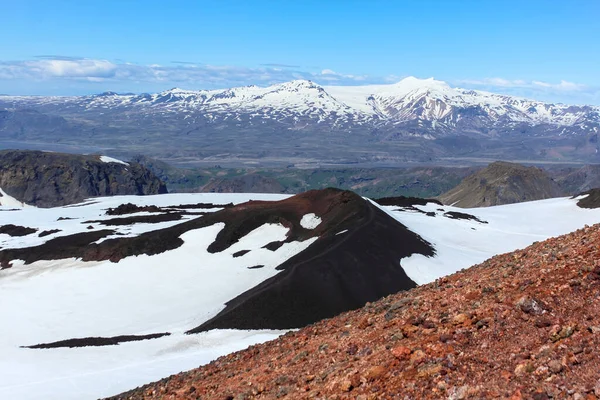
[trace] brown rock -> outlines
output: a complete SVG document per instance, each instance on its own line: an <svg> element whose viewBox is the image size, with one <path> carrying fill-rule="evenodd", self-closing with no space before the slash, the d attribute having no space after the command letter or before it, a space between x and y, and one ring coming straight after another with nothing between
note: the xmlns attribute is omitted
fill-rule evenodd
<svg viewBox="0 0 600 400"><path fill-rule="evenodd" d="M453 321L454 324L457 325L466 325L469 321L470 323L470 319L468 315L463 313L461 313L454 316Z"/></svg>
<svg viewBox="0 0 600 400"><path fill-rule="evenodd" d="M548 363L548 368L549 368L551 372L556 374L561 372L563 370L563 366L560 361L556 360L553 360Z"/></svg>
<svg viewBox="0 0 600 400"><path fill-rule="evenodd" d="M528 296L523 296L517 301L516 306L522 311L529 314L535 315L539 315L543 313L544 309L540 303L533 298Z"/></svg>
<svg viewBox="0 0 600 400"><path fill-rule="evenodd" d="M408 348L404 346L397 346L391 349L391 351L394 356L395 357L401 360L406 359L410 356L411 352L412 351Z"/></svg>
<svg viewBox="0 0 600 400"><path fill-rule="evenodd" d="M528 362L524 362L519 364L515 367L514 374L518 376L526 375L527 374L532 373L534 369L532 364Z"/></svg>
<svg viewBox="0 0 600 400"><path fill-rule="evenodd" d="M339 386L341 391L346 392L348 392L352 390L353 388L352 382L348 379L341 381Z"/></svg>
<svg viewBox="0 0 600 400"><path fill-rule="evenodd" d="M387 369L383 366L379 365L369 368L366 373L364 377L368 380L367 381L371 382L375 380L380 379L387 373Z"/></svg>
<svg viewBox="0 0 600 400"><path fill-rule="evenodd" d="M453 335L445 333L440 335L440 341L444 343L448 342L448 341L452 340L453 336Z"/></svg>

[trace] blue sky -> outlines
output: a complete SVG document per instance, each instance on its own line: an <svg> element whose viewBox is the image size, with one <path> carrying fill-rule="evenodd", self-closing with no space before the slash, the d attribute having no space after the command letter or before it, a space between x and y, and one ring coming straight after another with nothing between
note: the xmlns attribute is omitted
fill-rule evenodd
<svg viewBox="0 0 600 400"><path fill-rule="evenodd" d="M434 77L455 86L470 87L555 101L600 104L600 0L552 1L500 1L440 0L400 1L306 0L302 1L272 0L221 1L41 0L0 0L2 11L0 15L0 94L88 94L107 90L140 92L161 90L176 86L189 89L212 88L251 84L266 85L296 78L311 79L322 84L361 84L395 82L406 76Z"/></svg>

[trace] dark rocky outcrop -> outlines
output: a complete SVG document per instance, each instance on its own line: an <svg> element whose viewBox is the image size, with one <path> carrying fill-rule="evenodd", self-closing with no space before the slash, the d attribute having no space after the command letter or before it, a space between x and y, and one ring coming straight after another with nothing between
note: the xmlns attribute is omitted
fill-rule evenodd
<svg viewBox="0 0 600 400"><path fill-rule="evenodd" d="M36 232L38 229L20 226L12 224L0 226L0 234L6 234L10 236L16 237L25 236Z"/></svg>
<svg viewBox="0 0 600 400"><path fill-rule="evenodd" d="M451 219L470 220L485 224L489 223L488 222L480 219L477 217L473 215L465 213L453 211L449 211L442 214L446 217Z"/></svg>
<svg viewBox="0 0 600 400"><path fill-rule="evenodd" d="M50 207L76 203L90 197L120 195L141 195L166 193L166 186L149 170L137 163L127 165L112 162L108 163L101 161L98 155L77 155L37 151L28 151L9 150L0 152L0 187L9 195L27 204L43 207Z"/></svg>
<svg viewBox="0 0 600 400"><path fill-rule="evenodd" d="M563 192L559 186L544 170L534 167L528 167L513 163L499 161L491 164L484 169L465 178L459 185L438 197L444 204L467 208L492 206L544 199L563 196Z"/></svg>
<svg viewBox="0 0 600 400"><path fill-rule="evenodd" d="M37 349L68 348L73 348L93 346L102 346L117 345L121 343L153 339L171 335L168 331L163 333L158 333L142 335L122 335L110 337L98 337L76 338L58 341L57 342L45 343L27 346L21 346L22 348Z"/></svg>
<svg viewBox="0 0 600 400"><path fill-rule="evenodd" d="M577 205L582 208L594 209L600 207L600 188L596 188L585 192L574 197L576 197L584 195L588 195L586 197L578 201Z"/></svg>
<svg viewBox="0 0 600 400"><path fill-rule="evenodd" d="M400 259L416 253L433 257L434 251L430 244L378 208L351 192L329 189L322 191L311 191L271 205L264 203L259 206L273 209L273 205L279 203L276 207L281 210L287 210L288 220L292 225L291 236L296 231L320 237L308 248L277 267L281 272L228 302L226 308L216 316L187 333L196 333L213 329L267 329L296 328L361 306L389 294L415 287L416 283L409 278L400 265ZM314 212L322 218L322 222L311 233L296 225L306 212ZM336 234L346 229L350 230L342 235Z"/></svg>

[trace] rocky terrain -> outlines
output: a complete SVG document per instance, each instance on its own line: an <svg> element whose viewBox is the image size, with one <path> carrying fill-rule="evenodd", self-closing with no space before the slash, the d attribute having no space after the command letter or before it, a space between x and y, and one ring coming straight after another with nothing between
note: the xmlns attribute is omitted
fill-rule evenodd
<svg viewBox="0 0 600 400"><path fill-rule="evenodd" d="M75 203L90 197L121 195L142 195L166 193L166 186L152 171L137 163L126 163L96 155L76 155L51 152L9 150L0 152L0 187L5 193L26 204L41 207L50 207Z"/></svg>
<svg viewBox="0 0 600 400"><path fill-rule="evenodd" d="M600 224L534 244L523 250L496 256L481 264L409 291L389 296L364 307L314 324L276 339L220 358L201 368L173 376L114 397L114 399L306 399L390 399L394 398L421 399L480 399L484 398L589 400L600 398L600 359L597 349L600 344L600 320L597 311L600 306Z"/></svg>
<svg viewBox="0 0 600 400"><path fill-rule="evenodd" d="M558 184L542 169L534 167L528 167L518 164L498 161L490 164L485 168L467 177L456 187L440 195L438 199L446 204L464 208L483 207L560 197L565 194Z"/></svg>

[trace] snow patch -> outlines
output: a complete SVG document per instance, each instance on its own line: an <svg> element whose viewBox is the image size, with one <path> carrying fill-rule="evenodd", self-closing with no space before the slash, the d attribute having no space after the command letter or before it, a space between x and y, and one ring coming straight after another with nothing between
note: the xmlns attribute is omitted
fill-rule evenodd
<svg viewBox="0 0 600 400"><path fill-rule="evenodd" d="M322 222L321 218L317 216L313 213L310 213L303 216L300 222L301 226L305 228L306 229L314 229Z"/></svg>
<svg viewBox="0 0 600 400"><path fill-rule="evenodd" d="M0 207L10 207L23 208L34 207L18 200L4 192L2 188L0 188Z"/></svg>
<svg viewBox="0 0 600 400"><path fill-rule="evenodd" d="M100 156L100 160L105 163L118 163L124 165L129 166L129 164L125 162L111 157L105 156Z"/></svg>

